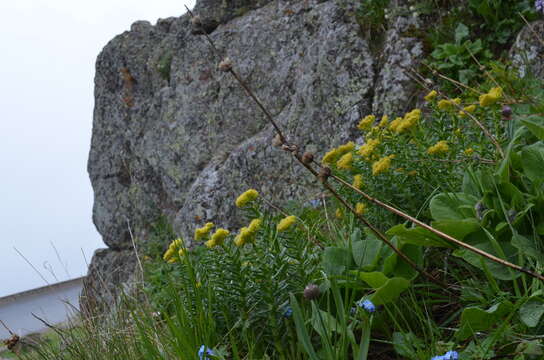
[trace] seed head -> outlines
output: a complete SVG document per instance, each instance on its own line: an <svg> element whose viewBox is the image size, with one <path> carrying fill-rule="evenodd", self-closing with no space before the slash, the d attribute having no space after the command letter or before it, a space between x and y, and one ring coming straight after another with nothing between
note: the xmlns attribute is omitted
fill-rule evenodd
<svg viewBox="0 0 544 360"><path fill-rule="evenodd" d="M309 152L305 152L302 157L302 161L303 163L308 165L311 164L314 159L314 157L313 153Z"/></svg>
<svg viewBox="0 0 544 360"><path fill-rule="evenodd" d="M283 143L280 135L278 134L273 138L272 143L272 145L275 147L280 147L282 144Z"/></svg>
<svg viewBox="0 0 544 360"><path fill-rule="evenodd" d="M219 63L218 68L219 70L223 72L227 72L231 70L232 68L232 61L229 59L231 58L226 57Z"/></svg>
<svg viewBox="0 0 544 360"><path fill-rule="evenodd" d="M318 176L319 180L323 183L325 183L326 182L328 178L332 173L330 168L326 166L322 166L320 170Z"/></svg>
<svg viewBox="0 0 544 360"><path fill-rule="evenodd" d="M502 112L501 112L503 120L509 120L511 119L512 111L511 107L506 105L502 107Z"/></svg>
<svg viewBox="0 0 544 360"><path fill-rule="evenodd" d="M313 300L317 299L320 295L320 291L319 287L315 284L308 284L305 288L303 294L305 299L310 301Z"/></svg>
<svg viewBox="0 0 544 360"><path fill-rule="evenodd" d="M202 21L200 16L199 15L195 15L191 20L192 25L195 27L201 27L202 25Z"/></svg>

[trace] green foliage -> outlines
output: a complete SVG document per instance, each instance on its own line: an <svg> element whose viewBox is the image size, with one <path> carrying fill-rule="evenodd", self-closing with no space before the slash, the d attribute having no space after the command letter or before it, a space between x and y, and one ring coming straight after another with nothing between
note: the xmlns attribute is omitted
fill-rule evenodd
<svg viewBox="0 0 544 360"><path fill-rule="evenodd" d="M156 66L157 70L163 79L169 82L170 80L171 67L173 56L174 55L170 52L165 52L160 58Z"/></svg>

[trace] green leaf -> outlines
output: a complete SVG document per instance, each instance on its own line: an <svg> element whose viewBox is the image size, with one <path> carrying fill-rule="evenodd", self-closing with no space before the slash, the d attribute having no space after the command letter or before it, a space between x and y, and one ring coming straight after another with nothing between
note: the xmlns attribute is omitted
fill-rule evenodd
<svg viewBox="0 0 544 360"><path fill-rule="evenodd" d="M429 205L432 217L436 220L451 220L456 219L461 220L470 217L466 210L463 211L460 207L464 205L475 206L478 200L477 198L469 194L461 193L440 193L432 198Z"/></svg>
<svg viewBox="0 0 544 360"><path fill-rule="evenodd" d="M484 258L482 256L464 248L463 249L459 249L453 252L454 255L462 258L472 265L483 270L484 270L482 262L483 261L485 265L493 276L494 277L501 280L512 280L520 276L522 274L505 266ZM507 260L513 263L516 263L518 258L518 250L508 242L501 242L500 245L503 252L507 255ZM472 245L486 252L501 258L492 244L488 241L474 244Z"/></svg>
<svg viewBox="0 0 544 360"><path fill-rule="evenodd" d="M505 301L494 305L485 311L479 307L468 307L464 309L461 315L461 320L460 327L455 336L458 340L463 341L475 333L475 332L487 330L493 326L498 324L503 316L507 315L513 308L513 304L509 301Z"/></svg>
<svg viewBox="0 0 544 360"><path fill-rule="evenodd" d="M405 358L412 359L418 359L417 350L425 348L424 342L411 332L408 333L396 332L393 335L392 340L394 348L397 354Z"/></svg>
<svg viewBox="0 0 544 360"><path fill-rule="evenodd" d="M352 255L349 250L345 248L335 247L327 247L324 252L322 264L325 272L330 275L340 275L346 270L350 268L352 261Z"/></svg>
<svg viewBox="0 0 544 360"><path fill-rule="evenodd" d="M405 224L400 224L395 226L394 226L387 231L386 234L392 236L396 236L400 241L404 243L416 245L430 247L428 246L446 247L450 246L449 244L428 230L420 227L411 228L407 228Z"/></svg>
<svg viewBox="0 0 544 360"><path fill-rule="evenodd" d="M455 31L455 42L457 43L461 43L463 39L464 39L469 36L469 30L467 26L462 23L460 23L457 27Z"/></svg>
<svg viewBox="0 0 544 360"><path fill-rule="evenodd" d="M528 146L524 147L521 152L523 160L522 164L524 173L530 180L537 184L541 184L544 179L544 143L539 142Z"/></svg>
<svg viewBox="0 0 544 360"><path fill-rule="evenodd" d="M410 281L406 279L398 277L395 277L388 280L384 285L377 289L375 293L371 296L370 300L376 305L380 305L392 302L396 300L404 290L410 287Z"/></svg>
<svg viewBox="0 0 544 360"><path fill-rule="evenodd" d="M531 257L541 263L544 263L544 255L535 242L535 241L528 238L520 234L514 230L512 237L511 244L519 250L519 252L528 257Z"/></svg>
<svg viewBox="0 0 544 360"><path fill-rule="evenodd" d="M544 313L544 300L539 297L532 297L520 308L519 312L520 318L523 323L529 327L536 327L539 323L541 318Z"/></svg>
<svg viewBox="0 0 544 360"><path fill-rule="evenodd" d="M480 230L480 225L477 219L473 218L466 218L468 219L456 220L446 220L436 221L432 222L432 227L445 233L453 237L458 240L463 240L466 236L479 230Z"/></svg>
<svg viewBox="0 0 544 360"><path fill-rule="evenodd" d="M314 349L309 335L304 322L303 315L297 300L291 292L290 296L290 300L291 306L293 310L293 317L297 334L297 339L302 343L303 347L311 360L320 360L316 353Z"/></svg>
<svg viewBox="0 0 544 360"><path fill-rule="evenodd" d="M383 242L375 237L374 235L367 235L367 237L363 240L352 241L352 253L353 259L356 265L361 268L365 271L370 271L374 269L377 265L380 259L379 255L383 245Z"/></svg>
<svg viewBox="0 0 544 360"><path fill-rule="evenodd" d="M380 272L368 272L364 273L364 272L358 274L359 278L364 281L373 288L375 289L379 288L385 284L389 279L386 275Z"/></svg>
<svg viewBox="0 0 544 360"><path fill-rule="evenodd" d="M521 121L531 132L532 133L541 140L544 140L544 117L535 115L534 115L529 116L529 117L521 119Z"/></svg>
<svg viewBox="0 0 544 360"><path fill-rule="evenodd" d="M340 328L338 323L335 317L328 312L321 310L316 307L312 306L312 313L311 324L314 329L321 337L326 338L331 338L334 331L335 332L340 333Z"/></svg>

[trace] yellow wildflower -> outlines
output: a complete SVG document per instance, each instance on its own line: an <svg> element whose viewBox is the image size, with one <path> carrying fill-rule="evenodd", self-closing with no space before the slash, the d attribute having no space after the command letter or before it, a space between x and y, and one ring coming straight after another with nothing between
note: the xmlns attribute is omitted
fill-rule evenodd
<svg viewBox="0 0 544 360"><path fill-rule="evenodd" d="M357 203L355 209L356 214L361 215L363 215L365 211L365 204L361 203Z"/></svg>
<svg viewBox="0 0 544 360"><path fill-rule="evenodd" d="M354 176L353 183L352 185L357 189L361 189L363 184L363 182L362 175L360 174Z"/></svg>
<svg viewBox="0 0 544 360"><path fill-rule="evenodd" d="M473 154L474 152L475 151L471 148L468 148L464 150L464 154L467 156L469 156Z"/></svg>
<svg viewBox="0 0 544 360"><path fill-rule="evenodd" d="M409 172L406 174L409 176L414 176L418 173L417 172L416 170L413 170Z"/></svg>
<svg viewBox="0 0 544 360"><path fill-rule="evenodd" d="M387 125L388 121L388 117L387 115L383 115L383 116L378 126L383 128L384 127Z"/></svg>
<svg viewBox="0 0 544 360"><path fill-rule="evenodd" d="M331 164L335 161L338 156L338 152L336 148L334 149L333 149L328 152L323 156L322 161L323 164Z"/></svg>
<svg viewBox="0 0 544 360"><path fill-rule="evenodd" d="M449 110L455 106L453 105L458 105L461 103L461 99L459 98L454 98L456 99L449 100L443 99L438 102L438 108L441 110Z"/></svg>
<svg viewBox="0 0 544 360"><path fill-rule="evenodd" d="M463 108L464 111L459 111L459 116L461 117L465 117L468 115L465 113L473 113L476 109L476 105L473 104Z"/></svg>
<svg viewBox="0 0 544 360"><path fill-rule="evenodd" d="M336 150L337 150L337 155L340 156L352 151L355 149L355 143L351 141L347 143L338 147Z"/></svg>
<svg viewBox="0 0 544 360"><path fill-rule="evenodd" d="M373 115L369 115L361 119L361 120L358 125L358 129L363 131L369 129L375 120L375 116Z"/></svg>
<svg viewBox="0 0 544 360"><path fill-rule="evenodd" d="M295 223L296 219L296 217L292 215L284 218L277 224L277 231L281 232L287 230L291 225Z"/></svg>
<svg viewBox="0 0 544 360"><path fill-rule="evenodd" d="M343 217L343 213L341 209L339 208L337 208L335 212L336 219L337 218L339 219Z"/></svg>
<svg viewBox="0 0 544 360"><path fill-rule="evenodd" d="M459 137L462 135L462 132L460 128L457 128L454 132L455 135Z"/></svg>
<svg viewBox="0 0 544 360"><path fill-rule="evenodd" d="M195 285L197 289L198 288L201 288L202 287L202 283L199 281L197 281Z"/></svg>
<svg viewBox="0 0 544 360"><path fill-rule="evenodd" d="M250 223L248 228L251 233L254 234L257 232L260 227L262 223L262 220L260 219L253 219Z"/></svg>
<svg viewBox="0 0 544 360"><path fill-rule="evenodd" d="M440 154L449 151L449 147L446 140L441 140L434 145L428 148L427 152L431 155Z"/></svg>
<svg viewBox="0 0 544 360"><path fill-rule="evenodd" d="M197 241L201 239L207 235L210 231L213 228L214 224L210 222L208 222L203 227L195 229L194 239Z"/></svg>
<svg viewBox="0 0 544 360"><path fill-rule="evenodd" d="M415 109L410 112L406 114L396 127L395 130L396 133L400 133L412 127L420 120L421 116L421 110L419 109Z"/></svg>
<svg viewBox="0 0 544 360"><path fill-rule="evenodd" d="M390 168L391 164L391 159L394 158L394 155L391 155L384 157L377 161L372 164L372 174L375 176L387 171Z"/></svg>
<svg viewBox="0 0 544 360"><path fill-rule="evenodd" d="M429 102L433 100L438 95L437 91L433 90L429 92L424 98L427 102Z"/></svg>
<svg viewBox="0 0 544 360"><path fill-rule="evenodd" d="M349 152L344 155L338 160L336 166L340 169L350 170L352 168L353 158L353 154L350 152Z"/></svg>
<svg viewBox="0 0 544 360"><path fill-rule="evenodd" d="M169 263L174 263L179 259L176 255L178 252L180 257L181 256L185 254L185 250L186 249L182 248L183 242L181 238L177 238L170 243L168 248L166 252L165 253L164 252L163 259Z"/></svg>
<svg viewBox="0 0 544 360"><path fill-rule="evenodd" d="M484 107L487 106L491 105L495 103L501 98L502 98L503 92L502 88L500 87L496 87L494 88L493 88L487 93L480 96L479 99L480 106Z"/></svg>
<svg viewBox="0 0 544 360"><path fill-rule="evenodd" d="M236 200L236 206L239 207L243 207L249 203L250 202L254 201L259 195L259 193L254 189L249 189L238 197Z"/></svg>
<svg viewBox="0 0 544 360"><path fill-rule="evenodd" d="M207 241L203 244L208 248L212 248L218 245L214 240L211 239Z"/></svg>
<svg viewBox="0 0 544 360"><path fill-rule="evenodd" d="M389 130L396 132L398 127L402 121L404 119L400 117L397 117L396 119L391 122L389 126Z"/></svg>
<svg viewBox="0 0 544 360"><path fill-rule="evenodd" d="M367 140L364 145L362 145L358 152L358 154L366 158L368 158L374 151L376 147L380 144L380 140L376 139L367 139Z"/></svg>
<svg viewBox="0 0 544 360"><path fill-rule="evenodd" d="M213 246L221 245L230 232L228 230L221 228L220 228L216 230L216 231L211 237L211 241L213 242Z"/></svg>

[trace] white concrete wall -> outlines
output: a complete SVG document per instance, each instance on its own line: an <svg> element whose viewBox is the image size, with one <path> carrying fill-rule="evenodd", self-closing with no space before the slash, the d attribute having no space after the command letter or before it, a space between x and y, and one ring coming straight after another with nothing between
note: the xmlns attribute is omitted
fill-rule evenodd
<svg viewBox="0 0 544 360"><path fill-rule="evenodd" d="M79 278L61 283L5 297L0 299L0 319L14 332L21 336L45 330L47 327L41 322L32 316L32 312L52 325L63 323L78 311L73 309L79 309L79 297L82 287L83 278ZM4 327L0 325L0 339L9 338L9 333ZM72 306L65 304L70 303Z"/></svg>

